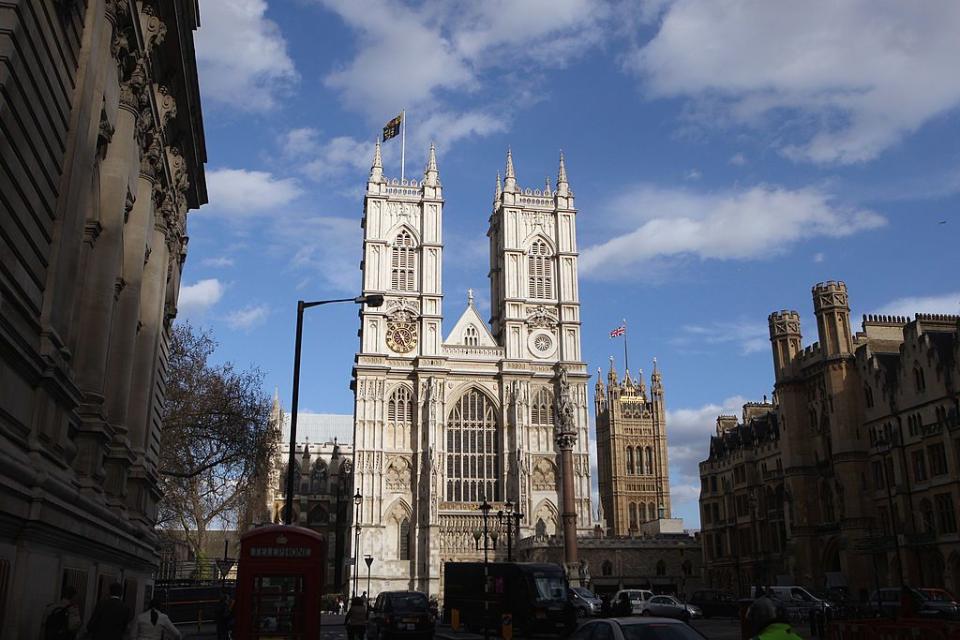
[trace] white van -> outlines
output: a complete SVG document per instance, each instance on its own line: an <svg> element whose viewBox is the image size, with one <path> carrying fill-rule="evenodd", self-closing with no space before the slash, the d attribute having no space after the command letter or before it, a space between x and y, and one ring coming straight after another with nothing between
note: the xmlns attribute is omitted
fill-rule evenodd
<svg viewBox="0 0 960 640"><path fill-rule="evenodd" d="M635 616L642 614L646 607L647 602L655 595L652 591L640 589L624 589L616 592L610 606L614 609L619 602L622 594L626 594L631 605L632 612Z"/></svg>

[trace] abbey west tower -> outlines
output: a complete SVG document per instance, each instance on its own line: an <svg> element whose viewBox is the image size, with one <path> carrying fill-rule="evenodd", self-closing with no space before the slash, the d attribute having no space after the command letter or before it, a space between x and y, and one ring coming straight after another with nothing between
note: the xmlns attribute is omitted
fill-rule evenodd
<svg viewBox="0 0 960 640"><path fill-rule="evenodd" d="M509 498L524 515L519 537L560 535L561 461L554 440L555 405L561 369L566 369L576 428L573 483L579 534L591 531L586 369L581 359L574 199L562 159L555 189L520 189L509 152L504 183L499 176L490 220L492 333L468 294L465 308L445 340L442 331L443 192L433 146L422 181L385 179L378 144L366 189L364 209L363 293L384 293L384 306L361 309L360 348L354 370L355 410L355 484L361 495L360 540L356 556L373 555L371 591L412 588L434 594L441 593L443 562L481 559L484 553L475 549L474 531L483 526L478 504L485 499L494 506L488 525L501 533L501 543L494 557L506 556L505 529L498 526L496 513Z"/></svg>

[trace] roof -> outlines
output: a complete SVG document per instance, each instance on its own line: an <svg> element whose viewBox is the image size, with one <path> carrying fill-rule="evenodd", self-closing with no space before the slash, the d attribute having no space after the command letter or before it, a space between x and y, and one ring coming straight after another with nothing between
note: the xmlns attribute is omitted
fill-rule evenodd
<svg viewBox="0 0 960 640"><path fill-rule="evenodd" d="M354 421L353 415L298 412L297 431L297 442L301 444L308 441L313 444L326 443L332 443L335 438L338 443L352 445L353 441ZM290 414L284 412L281 432L281 442L285 443L289 442L290 432Z"/></svg>
<svg viewBox="0 0 960 640"><path fill-rule="evenodd" d="M478 313L471 294L466 308L454 326L444 343L447 345L467 345L466 338L466 334L467 328L472 326L476 331L477 346L484 347L496 347L498 346L489 329Z"/></svg>

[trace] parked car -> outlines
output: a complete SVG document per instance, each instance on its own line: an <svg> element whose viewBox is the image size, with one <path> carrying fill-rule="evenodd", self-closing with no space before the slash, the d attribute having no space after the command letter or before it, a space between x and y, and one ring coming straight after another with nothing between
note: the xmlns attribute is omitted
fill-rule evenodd
<svg viewBox="0 0 960 640"><path fill-rule="evenodd" d="M570 636L569 640L587 640L603 638L607 640L705 640L705 636L695 629L680 620L654 617L628 617L588 621L580 627Z"/></svg>
<svg viewBox="0 0 960 640"><path fill-rule="evenodd" d="M435 627L434 617L430 611L430 606L426 595L420 592L408 591L387 591L379 594L369 614L368 623L368 637L377 640L383 640L414 637L428 639L433 638Z"/></svg>
<svg viewBox="0 0 960 640"><path fill-rule="evenodd" d="M611 603L611 607L616 611L617 603L619 603L621 598L621 594L626 594L631 604L632 612L635 615L643 614L646 602L655 595L652 591L637 589L625 589L617 591Z"/></svg>
<svg viewBox="0 0 960 640"><path fill-rule="evenodd" d="M642 615L647 616L655 616L678 619L688 621L692 618L702 618L702 612L698 607L680 602L672 596L666 595L656 595L646 601Z"/></svg>
<svg viewBox="0 0 960 640"><path fill-rule="evenodd" d="M814 594L804 587L797 585L781 586L751 587L751 597L755 598L765 596L779 600L788 611L805 619L811 610L819 610L828 614L833 607L833 603Z"/></svg>
<svg viewBox="0 0 960 640"><path fill-rule="evenodd" d="M592 617L600 614L602 606L602 600L588 589L581 587L571 587L569 593L569 601L574 607L578 617Z"/></svg>
<svg viewBox="0 0 960 640"><path fill-rule="evenodd" d="M694 592L689 600L689 604L694 605L701 609L704 618L717 617L726 617L739 618L739 605L732 594L717 590L700 590Z"/></svg>
<svg viewBox="0 0 960 640"><path fill-rule="evenodd" d="M915 616L923 618L940 618L955 619L960 618L960 605L950 593L940 589L906 587L908 597L911 601L912 612ZM903 596L900 588L884 588L872 593L870 597L870 606L872 610L884 616L891 617L898 617L902 614Z"/></svg>

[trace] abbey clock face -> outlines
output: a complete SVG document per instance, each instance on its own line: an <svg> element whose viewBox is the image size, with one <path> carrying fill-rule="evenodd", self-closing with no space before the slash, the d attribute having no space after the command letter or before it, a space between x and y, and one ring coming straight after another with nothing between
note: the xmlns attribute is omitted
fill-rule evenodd
<svg viewBox="0 0 960 640"><path fill-rule="evenodd" d="M387 328L386 339L387 346L395 352L403 354L411 352L416 348L417 342L417 330L415 322L398 322L390 321Z"/></svg>

